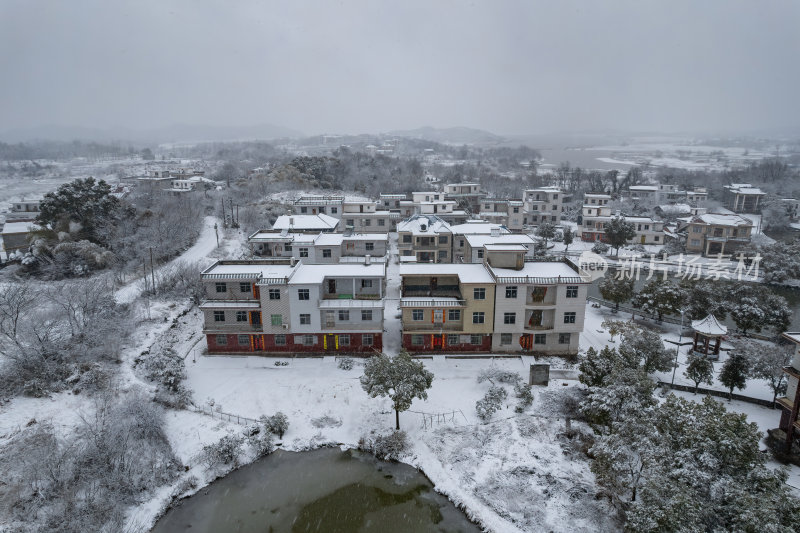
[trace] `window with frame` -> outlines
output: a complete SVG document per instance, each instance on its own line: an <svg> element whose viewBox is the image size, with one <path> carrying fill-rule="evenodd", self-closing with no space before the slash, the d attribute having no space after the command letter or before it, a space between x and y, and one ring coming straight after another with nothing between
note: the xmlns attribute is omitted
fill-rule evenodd
<svg viewBox="0 0 800 533"><path fill-rule="evenodd" d="M371 219L364 219L364 226L371 226Z"/></svg>
<svg viewBox="0 0 800 533"><path fill-rule="evenodd" d="M577 298L578 296L578 291L579 287L577 286L567 286L566 295L567 298Z"/></svg>
<svg viewBox="0 0 800 533"><path fill-rule="evenodd" d="M225 320L225 315L224 311L214 311L213 313L214 321L217 322L224 322Z"/></svg>
<svg viewBox="0 0 800 533"><path fill-rule="evenodd" d="M280 314L272 314L271 317L271 325L274 326L281 326L283 323L282 318L283 320L283 316Z"/></svg>
<svg viewBox="0 0 800 533"><path fill-rule="evenodd" d="M228 342L227 335L216 335L215 343L219 346L224 346L228 344Z"/></svg>
<svg viewBox="0 0 800 533"><path fill-rule="evenodd" d="M362 279L361 282L361 287L364 288L371 288L373 285L373 280L369 279Z"/></svg>
<svg viewBox="0 0 800 533"><path fill-rule="evenodd" d="M243 293L250 293L252 289L251 287L251 283L249 282L240 282L239 284L240 292Z"/></svg>
<svg viewBox="0 0 800 533"><path fill-rule="evenodd" d="M473 345L481 345L483 341L483 335L475 334L474 334L470 336L470 344Z"/></svg>
<svg viewBox="0 0 800 533"><path fill-rule="evenodd" d="M385 226L385 219L378 219L378 226Z"/></svg>
<svg viewBox="0 0 800 533"><path fill-rule="evenodd" d="M217 293L223 293L227 292L227 284L223 282L217 282L219 283L215 283L215 289Z"/></svg>
<svg viewBox="0 0 800 533"><path fill-rule="evenodd" d="M403 243L411 243L412 241L412 236L409 234L404 234L403 237Z"/></svg>
<svg viewBox="0 0 800 533"><path fill-rule="evenodd" d="M333 214L337 214L338 212L338 208L336 207L331 207L330 209L330 213Z"/></svg>
<svg viewBox="0 0 800 533"><path fill-rule="evenodd" d="M451 346L458 345L459 343L459 335L455 334L448 334L447 337L447 344Z"/></svg>
<svg viewBox="0 0 800 533"><path fill-rule="evenodd" d="M459 241L459 247L464 247L464 241L465 240L461 239Z"/></svg>
<svg viewBox="0 0 800 533"><path fill-rule="evenodd" d="M473 291L473 298L476 300L485 300L486 296L486 289L484 288L474 288Z"/></svg>
<svg viewBox="0 0 800 533"><path fill-rule="evenodd" d="M483 312L473 312L473 324L484 324L485 322L485 313Z"/></svg>
<svg viewBox="0 0 800 533"><path fill-rule="evenodd" d="M309 289L298 289L298 300L310 300L310 294Z"/></svg>
<svg viewBox="0 0 800 533"><path fill-rule="evenodd" d="M447 259L448 253L446 250L439 250L438 253L438 258L441 259Z"/></svg>
<svg viewBox="0 0 800 533"><path fill-rule="evenodd" d="M448 311L447 320L450 321L459 321L461 318L461 310L457 309L449 309Z"/></svg>
<svg viewBox="0 0 800 533"><path fill-rule="evenodd" d="M571 340L571 334L569 333L560 333L559 336L559 344L570 344Z"/></svg>
<svg viewBox="0 0 800 533"><path fill-rule="evenodd" d="M269 289L268 291L270 301L271 300L280 300L280 290L278 289Z"/></svg>
<svg viewBox="0 0 800 533"><path fill-rule="evenodd" d="M364 321L372 321L373 317L373 313L372 310L362 310L361 313L361 320Z"/></svg>
<svg viewBox="0 0 800 533"><path fill-rule="evenodd" d="M284 245L284 250L287 252L292 252L292 245L287 243L287 244Z"/></svg>
<svg viewBox="0 0 800 533"><path fill-rule="evenodd" d="M504 319L504 324L515 324L516 322L516 313L514 312L505 312L504 314L503 321Z"/></svg>
<svg viewBox="0 0 800 533"><path fill-rule="evenodd" d="M299 257L304 258L308 258L309 256L309 249L304 247L303 247L299 249Z"/></svg>
<svg viewBox="0 0 800 533"><path fill-rule="evenodd" d="M374 342L374 339L373 334L363 334L362 337L362 346L373 346Z"/></svg>
<svg viewBox="0 0 800 533"><path fill-rule="evenodd" d="M285 346L286 344L286 335L284 334L278 334L274 336L274 344L277 346Z"/></svg>
<svg viewBox="0 0 800 533"><path fill-rule="evenodd" d="M236 321L239 322L247 322L247 312L245 311L236 311Z"/></svg>
<svg viewBox="0 0 800 533"><path fill-rule="evenodd" d="M338 341L340 346L349 346L350 344L350 335L348 334L342 334L338 335Z"/></svg>
<svg viewBox="0 0 800 533"><path fill-rule="evenodd" d="M346 225L353 226L354 226L354 219L347 219L346 221Z"/></svg>
<svg viewBox="0 0 800 533"><path fill-rule="evenodd" d="M339 310L338 313L338 320L341 321L349 321L350 319L349 310Z"/></svg>
<svg viewBox="0 0 800 533"><path fill-rule="evenodd" d="M576 320L576 312L565 312L564 315L564 323L567 324L574 324Z"/></svg>
<svg viewBox="0 0 800 533"><path fill-rule="evenodd" d="M323 258L331 258L332 256L332 250L330 249L324 249L323 248L322 253Z"/></svg>
<svg viewBox="0 0 800 533"><path fill-rule="evenodd" d="M310 346L314 345L314 336L312 335L303 335L303 345L306 346Z"/></svg>
<svg viewBox="0 0 800 533"><path fill-rule="evenodd" d="M300 213L303 214L307 214L307 207L303 206L300 209Z"/></svg>
<svg viewBox="0 0 800 533"><path fill-rule="evenodd" d="M411 344L415 346L420 346L424 344L424 340L422 335L414 334L416 335L412 335L411 340Z"/></svg>
<svg viewBox="0 0 800 533"><path fill-rule="evenodd" d="M310 325L311 321L310 318L311 314L300 314L299 316L300 324L303 325Z"/></svg>
<svg viewBox="0 0 800 533"><path fill-rule="evenodd" d="M537 345L545 345L546 343L546 334L534 334L534 344Z"/></svg>
<svg viewBox="0 0 800 533"><path fill-rule="evenodd" d="M481 248L477 250L477 256L480 260L481 259L484 257L484 249Z"/></svg>
<svg viewBox="0 0 800 533"><path fill-rule="evenodd" d="M657 242L659 241L659 236L657 235L655 236L654 237L654 241Z"/></svg>
<svg viewBox="0 0 800 533"><path fill-rule="evenodd" d="M500 344L503 345L510 345L512 342L512 334L510 333L501 333L500 340Z"/></svg>
<svg viewBox="0 0 800 533"><path fill-rule="evenodd" d="M448 236L444 235L440 235L439 238L439 244L448 244Z"/></svg>
<svg viewBox="0 0 800 533"><path fill-rule="evenodd" d="M365 250L368 251L374 251L374 243L372 242L366 242L365 245Z"/></svg>
<svg viewBox="0 0 800 533"><path fill-rule="evenodd" d="M241 346L249 346L250 344L250 340L248 335L238 335L238 345Z"/></svg>
<svg viewBox="0 0 800 533"><path fill-rule="evenodd" d="M507 286L505 290L505 297L508 298L517 298L518 292L518 287L516 286Z"/></svg>
<svg viewBox="0 0 800 533"><path fill-rule="evenodd" d="M424 318L424 311L421 309L413 309L412 312L412 320L417 321L422 321Z"/></svg>

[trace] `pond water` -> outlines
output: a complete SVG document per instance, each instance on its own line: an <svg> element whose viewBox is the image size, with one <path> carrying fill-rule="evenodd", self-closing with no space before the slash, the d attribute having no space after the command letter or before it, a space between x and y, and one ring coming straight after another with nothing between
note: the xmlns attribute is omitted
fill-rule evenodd
<svg viewBox="0 0 800 533"><path fill-rule="evenodd" d="M330 533L479 532L479 528L475 525L445 497L435 492L431 483L424 475L409 465L379 461L372 455L352 450L342 451L336 447L306 452L287 452L279 450L216 481L193 496L182 501L156 523L152 533L170 533L188 531L193 533L308 532Z"/></svg>

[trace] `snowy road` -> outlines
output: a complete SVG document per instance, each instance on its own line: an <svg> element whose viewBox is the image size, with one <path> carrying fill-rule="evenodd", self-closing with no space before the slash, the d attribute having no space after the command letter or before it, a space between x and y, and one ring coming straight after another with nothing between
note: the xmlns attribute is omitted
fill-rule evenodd
<svg viewBox="0 0 800 533"><path fill-rule="evenodd" d="M220 222L218 218L213 216L207 216L204 220L200 236L193 246L191 247L182 254L165 265L158 268L156 272L161 273L169 268L182 263L189 263L196 262L208 256L217 246L217 242L216 231L214 226ZM141 279L138 279L119 288L116 293L115 298L118 304L125 304L134 301L141 293L143 289Z"/></svg>
<svg viewBox="0 0 800 533"><path fill-rule="evenodd" d="M384 331L383 342L384 352L390 355L396 354L400 351L402 343L401 325L399 317L400 311L399 305L400 296L399 256L397 242L397 233L389 233L390 245L390 249L387 259L387 282L384 312Z"/></svg>

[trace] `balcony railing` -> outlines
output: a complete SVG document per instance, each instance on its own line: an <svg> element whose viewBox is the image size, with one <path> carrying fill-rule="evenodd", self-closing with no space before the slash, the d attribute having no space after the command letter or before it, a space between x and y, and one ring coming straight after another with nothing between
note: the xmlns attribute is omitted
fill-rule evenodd
<svg viewBox="0 0 800 533"><path fill-rule="evenodd" d="M204 326L203 332L208 333L213 333L218 332L222 333L243 332L263 332L263 324L253 324L242 322L207 322Z"/></svg>
<svg viewBox="0 0 800 533"><path fill-rule="evenodd" d="M462 321L450 321L442 323L433 323L425 321L412 321L403 323L403 331L426 331L430 332L447 331L463 331L463 325Z"/></svg>
<svg viewBox="0 0 800 533"><path fill-rule="evenodd" d="M466 301L461 299L431 298L425 298L403 297L400 303L401 308L439 307L466 307Z"/></svg>

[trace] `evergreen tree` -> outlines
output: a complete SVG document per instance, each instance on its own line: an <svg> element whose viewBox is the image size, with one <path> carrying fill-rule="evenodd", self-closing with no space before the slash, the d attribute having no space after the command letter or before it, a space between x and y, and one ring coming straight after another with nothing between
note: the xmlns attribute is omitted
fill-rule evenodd
<svg viewBox="0 0 800 533"><path fill-rule="evenodd" d="M731 311L731 316L739 329L746 335L748 330L758 332L760 332L767 322L767 316L755 297L743 297L740 301Z"/></svg>
<svg viewBox="0 0 800 533"><path fill-rule="evenodd" d="M729 389L729 401L732 399L732 393L734 388L741 390L746 387L746 382L750 369L750 364L748 359L743 350L732 350L729 354L728 359L724 362L720 373L719 380L725 387Z"/></svg>
<svg viewBox="0 0 800 533"><path fill-rule="evenodd" d="M536 228L536 235L541 238L544 242L545 249L546 247L547 249L548 241L554 238L556 234L555 226L549 222L543 222Z"/></svg>
<svg viewBox="0 0 800 533"><path fill-rule="evenodd" d="M635 326L629 326L622 333L622 341L619 347L619 353L623 360L628 362L629 366L641 366L645 373L650 374L654 372L672 370L674 362L674 357L671 351L666 349L662 339L658 333L652 330L640 328Z"/></svg>
<svg viewBox="0 0 800 533"><path fill-rule="evenodd" d="M605 346L599 353L594 347L590 347L583 356L579 365L580 374L579 377L580 382L592 387L599 386L603 384L605 377L612 372L614 367L619 362L619 357L615 349Z"/></svg>
<svg viewBox="0 0 800 533"><path fill-rule="evenodd" d="M619 248L627 243L627 241L635 237L636 233L634 224L625 221L624 217L615 217L610 221L603 224L605 237L608 242L616 251L617 257Z"/></svg>
<svg viewBox="0 0 800 533"><path fill-rule="evenodd" d="M705 355L701 354L691 353L687 360L687 367L683 375L695 383L695 389L694 393L696 394L700 383L705 383L709 385L713 385L713 364Z"/></svg>
<svg viewBox="0 0 800 533"><path fill-rule="evenodd" d="M368 393L370 397L387 396L391 399L396 413L396 429L399 430L399 412L407 410L415 398L427 399L427 390L431 387L434 375L425 369L423 363L412 359L409 353L404 350L392 359L383 353L372 357L366 361L363 375L359 378L363 389Z"/></svg>
<svg viewBox="0 0 800 533"><path fill-rule="evenodd" d="M619 278L615 275L607 274L600 282L597 286L602 297L607 300L615 303L615 311L618 311L620 304L630 300L634 294L634 279L622 277Z"/></svg>
<svg viewBox="0 0 800 533"><path fill-rule="evenodd" d="M765 380L773 393L773 405L778 396L786 393L787 387L786 373L782 369L791 363L792 352L780 346L765 345L755 341L742 339L737 342L737 350L742 350L751 364L751 377Z"/></svg>
<svg viewBox="0 0 800 533"><path fill-rule="evenodd" d="M633 303L634 307L639 308L644 312L657 315L659 321L662 320L664 314L679 314L683 300L683 292L676 286L667 280L653 279L647 283L633 299Z"/></svg>
<svg viewBox="0 0 800 533"><path fill-rule="evenodd" d="M565 256L568 251L570 245L573 243L575 234L570 228L566 228L563 232L563 242L565 246Z"/></svg>

